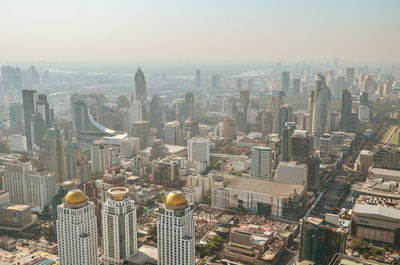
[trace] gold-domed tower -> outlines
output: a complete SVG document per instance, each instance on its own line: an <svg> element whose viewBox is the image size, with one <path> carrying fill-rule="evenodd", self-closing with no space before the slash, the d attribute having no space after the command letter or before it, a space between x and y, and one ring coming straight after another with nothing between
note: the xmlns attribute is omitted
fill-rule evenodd
<svg viewBox="0 0 400 265"><path fill-rule="evenodd" d="M79 189L73 189L66 194L64 201L64 207L69 208L80 208L87 205L88 199L84 193Z"/></svg>

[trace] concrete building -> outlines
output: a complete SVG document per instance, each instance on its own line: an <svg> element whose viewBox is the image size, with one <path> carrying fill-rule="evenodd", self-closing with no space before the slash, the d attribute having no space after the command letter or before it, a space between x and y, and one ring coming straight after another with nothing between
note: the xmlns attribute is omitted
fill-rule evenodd
<svg viewBox="0 0 400 265"><path fill-rule="evenodd" d="M145 99L146 97L146 82L144 74L140 68L139 68L135 74L135 99L138 100Z"/></svg>
<svg viewBox="0 0 400 265"><path fill-rule="evenodd" d="M54 173L51 173L43 171L32 171L27 173L27 177L28 187L31 198L30 204L32 205L32 210L42 213L45 207L51 205L51 201L53 197L56 193L56 185Z"/></svg>
<svg viewBox="0 0 400 265"><path fill-rule="evenodd" d="M400 148L382 145L378 145L374 147L373 154L373 161L372 163L373 167L378 168L390 169L395 170L400 170Z"/></svg>
<svg viewBox="0 0 400 265"><path fill-rule="evenodd" d="M121 171L120 167L113 166L115 167L109 167L105 173L103 178L101 179L97 179L96 182L96 187L99 191L99 193L102 203L104 203L108 197L108 190L115 187L124 187L126 183L126 177Z"/></svg>
<svg viewBox="0 0 400 265"><path fill-rule="evenodd" d="M60 183L67 180L67 166L66 162L65 149L66 145L63 131L57 128L50 128L44 136L44 147L42 151L44 166L46 170L50 171L55 172L56 183Z"/></svg>
<svg viewBox="0 0 400 265"><path fill-rule="evenodd" d="M336 253L345 253L347 232L342 228L338 228L332 227L326 224L323 219L313 217L309 217L301 221L300 241L299 250L299 261L303 261L306 260L314 262L315 265L322 265L329 264L330 260L334 257Z"/></svg>
<svg viewBox="0 0 400 265"><path fill-rule="evenodd" d="M120 155L126 157L132 157L138 155L140 150L140 139L136 137L127 137L121 141L120 148Z"/></svg>
<svg viewBox="0 0 400 265"><path fill-rule="evenodd" d="M199 175L195 174L197 175L189 175L187 178L187 185L185 186L192 188L199 187L199 197L202 198L207 195L208 192L211 192L212 186L213 181L211 176L207 176Z"/></svg>
<svg viewBox="0 0 400 265"><path fill-rule="evenodd" d="M352 97L351 93L348 89L344 89L342 93L342 98L341 117L341 129L345 132L351 131L350 130L350 116L352 109Z"/></svg>
<svg viewBox="0 0 400 265"><path fill-rule="evenodd" d="M145 147L149 146L150 128L150 123L147 121L137 121L132 123L132 136L140 139L140 149L147 148Z"/></svg>
<svg viewBox="0 0 400 265"><path fill-rule="evenodd" d="M65 151L66 169L66 180L77 180L82 183L90 178L91 168L89 162L89 151L85 151L80 148L77 142L73 142L69 141L66 145Z"/></svg>
<svg viewBox="0 0 400 265"><path fill-rule="evenodd" d="M295 130L292 136L291 137L290 160L299 161L297 162L303 163L307 162L308 158L313 155L313 137L308 134L307 131L303 130Z"/></svg>
<svg viewBox="0 0 400 265"><path fill-rule="evenodd" d="M26 136L22 135L13 135L11 136L10 137L10 150L14 152L21 153L26 152L28 151L27 147L27 143Z"/></svg>
<svg viewBox="0 0 400 265"><path fill-rule="evenodd" d="M282 91L284 91L287 96L289 92L289 73L288 71L284 71L280 74L282 75L281 78L281 87Z"/></svg>
<svg viewBox="0 0 400 265"><path fill-rule="evenodd" d="M23 105L19 103L11 103L9 107L10 129L10 130L22 133L24 132L24 114Z"/></svg>
<svg viewBox="0 0 400 265"><path fill-rule="evenodd" d="M74 189L68 192L65 197L62 204L57 207L57 219L56 224L58 248L58 255L60 260L60 264L98 265L98 260L97 219L95 213L95 206L93 202L88 201L88 199L81 190Z"/></svg>
<svg viewBox="0 0 400 265"><path fill-rule="evenodd" d="M223 209L243 210L268 217L297 220L306 204L306 190L304 186L300 185L295 185L251 178L236 177L231 180L224 183L214 183L212 190L212 207Z"/></svg>
<svg viewBox="0 0 400 265"><path fill-rule="evenodd" d="M320 150L319 155L320 153L320 158L325 159L327 159L332 152L333 150L333 138L332 134L325 133L321 136L320 141Z"/></svg>
<svg viewBox="0 0 400 265"><path fill-rule="evenodd" d="M207 138L199 137L195 137L188 140L188 160L191 161L196 161L205 162L209 167L210 161L210 140Z"/></svg>
<svg viewBox="0 0 400 265"><path fill-rule="evenodd" d="M320 72L317 77L320 78L316 80L316 88L314 98L314 102L312 120L313 118L312 125L312 133L314 137L314 147L319 149L319 140L323 133L327 132L331 99L331 93L325 81L324 75Z"/></svg>
<svg viewBox="0 0 400 265"><path fill-rule="evenodd" d="M91 147L92 170L94 172L100 173L104 173L106 169L116 161L116 153L115 149L105 143L107 142L99 138L99 140L94 141Z"/></svg>
<svg viewBox="0 0 400 265"><path fill-rule="evenodd" d="M193 116L194 114L194 97L192 92L186 92L185 95L185 113L184 118L186 119Z"/></svg>
<svg viewBox="0 0 400 265"><path fill-rule="evenodd" d="M31 209L31 205L18 204L16 205L8 204L0 207L0 229L2 230L17 231L21 231L29 227L35 223L32 217Z"/></svg>
<svg viewBox="0 0 400 265"><path fill-rule="evenodd" d="M167 122L164 124L163 139L163 140L165 144L174 145L178 145L179 139L178 140L179 121L173 121L171 122Z"/></svg>
<svg viewBox="0 0 400 265"><path fill-rule="evenodd" d="M192 205L189 205L183 193L179 192L171 192L167 197L164 204L164 207L160 209L157 225L157 235L158 265L195 265L196 261L195 256L195 224L193 214L193 209Z"/></svg>
<svg viewBox="0 0 400 265"><path fill-rule="evenodd" d="M295 161L292 161L288 162L280 162L277 168L276 174L274 178L274 181L284 183L299 185L307 186L308 174L308 165L306 164L302 164Z"/></svg>
<svg viewBox="0 0 400 265"><path fill-rule="evenodd" d="M3 180L3 189L9 191L10 195L10 202L14 204L30 204L31 200L31 195L29 191L29 187L27 179L27 175L32 169L31 162L29 158L26 154L22 154L18 159L4 163L5 167L5 174Z"/></svg>
<svg viewBox="0 0 400 265"><path fill-rule="evenodd" d="M224 118L222 125L222 137L224 137L227 141L232 140L236 138L236 125L234 121L233 120L228 118Z"/></svg>
<svg viewBox="0 0 400 265"><path fill-rule="evenodd" d="M369 122L369 117L370 113L369 108L368 106L360 105L359 108L359 113L358 111L359 119L362 122Z"/></svg>
<svg viewBox="0 0 400 265"><path fill-rule="evenodd" d="M362 173L368 173L370 168L372 164L372 152L369 150L361 150L357 159L355 163L355 169L361 172Z"/></svg>
<svg viewBox="0 0 400 265"><path fill-rule="evenodd" d="M108 198L102 206L102 232L103 254L103 259L106 264L123 264L124 260L128 259L138 252L137 240L137 222L136 209L134 205L134 201L129 199L128 194L129 190L127 188L119 187L117 188L108 189Z"/></svg>
<svg viewBox="0 0 400 265"><path fill-rule="evenodd" d="M258 147L253 147L252 152L252 156L251 173L252 177L263 178L267 180L273 180L272 171L273 150L269 147L261 146L256 146Z"/></svg>

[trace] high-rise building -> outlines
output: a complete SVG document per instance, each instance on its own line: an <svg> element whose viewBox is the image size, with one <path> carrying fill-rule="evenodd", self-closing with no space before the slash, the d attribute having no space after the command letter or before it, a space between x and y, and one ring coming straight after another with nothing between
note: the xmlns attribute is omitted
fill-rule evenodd
<svg viewBox="0 0 400 265"><path fill-rule="evenodd" d="M222 137L223 137L227 140L231 140L236 138L236 125L234 121L233 120L226 117L225 117L223 121L222 130Z"/></svg>
<svg viewBox="0 0 400 265"><path fill-rule="evenodd" d="M351 87L353 84L355 77L355 68L353 67L351 68L347 68L346 73L346 84L348 88L352 88Z"/></svg>
<svg viewBox="0 0 400 265"><path fill-rule="evenodd" d="M378 145L374 147L372 166L376 168L380 168L396 170L400 170L400 148L389 146L382 145Z"/></svg>
<svg viewBox="0 0 400 265"><path fill-rule="evenodd" d="M301 80L297 78L295 79L293 79L293 94L296 95L300 95L300 84Z"/></svg>
<svg viewBox="0 0 400 265"><path fill-rule="evenodd" d="M341 127L343 131L347 132L351 131L349 129L350 124L349 122L352 109L352 97L350 92L348 89L344 89L343 91L342 98L341 117Z"/></svg>
<svg viewBox="0 0 400 265"><path fill-rule="evenodd" d="M242 89L241 88L240 93L239 101L243 102L243 109L245 121L245 122L247 126L247 115L250 99L250 91L247 89Z"/></svg>
<svg viewBox="0 0 400 265"><path fill-rule="evenodd" d="M221 87L221 76L219 75L213 75L212 78L212 87L213 89L217 89L217 88Z"/></svg>
<svg viewBox="0 0 400 265"><path fill-rule="evenodd" d="M272 171L273 150L269 147L261 146L256 146L258 147L253 147L252 152L251 173L253 177L263 178L267 180L273 180Z"/></svg>
<svg viewBox="0 0 400 265"><path fill-rule="evenodd" d="M27 179L27 175L32 169L30 158L24 153L17 160L11 161L4 163L5 167L5 174L3 178L3 189L9 191L10 202L14 204L30 204L31 200L31 195L29 191L29 184Z"/></svg>
<svg viewBox="0 0 400 265"><path fill-rule="evenodd" d="M108 168L106 172L104 173L104 177L101 179L97 179L95 185L96 183L96 187L99 191L101 202L103 203L107 200L108 195L107 191L112 188L117 187L124 187L126 183L126 177L121 171L120 167L116 166L113 166Z"/></svg>
<svg viewBox="0 0 400 265"><path fill-rule="evenodd" d="M283 183L299 185L307 186L308 172L308 165L299 163L296 161L291 161L289 162L280 162L277 168L276 174L274 178L274 181Z"/></svg>
<svg viewBox="0 0 400 265"><path fill-rule="evenodd" d="M146 148L148 145L149 140L148 139L150 136L150 123L147 121L137 121L132 123L132 136L140 139L140 149Z"/></svg>
<svg viewBox="0 0 400 265"><path fill-rule="evenodd" d="M139 100L147 98L146 97L146 82L144 74L140 68L139 68L135 74L135 100Z"/></svg>
<svg viewBox="0 0 400 265"><path fill-rule="evenodd" d="M314 147L319 149L319 140L323 133L327 132L331 99L331 93L325 81L324 75L321 73L318 74L319 79L316 80L316 89L314 103L313 114L312 131L314 138Z"/></svg>
<svg viewBox="0 0 400 265"><path fill-rule="evenodd" d="M195 256L195 225L192 205L189 205L183 193L179 192L171 192L167 197L164 204L164 207L159 210L159 218L157 224L157 233L158 265L193 265L196 263Z"/></svg>
<svg viewBox="0 0 400 265"><path fill-rule="evenodd" d="M88 201L88 199L81 190L74 189L68 192L65 197L62 204L57 207L57 219L56 224L58 248L58 254L61 264L97 265L98 261L97 256L98 252L97 227L97 219L95 213L95 206L93 202Z"/></svg>
<svg viewBox="0 0 400 265"><path fill-rule="evenodd" d="M327 159L330 154L332 153L333 149L333 135L328 133L326 133L322 135L320 141L320 158L325 159Z"/></svg>
<svg viewBox="0 0 400 265"><path fill-rule="evenodd" d="M364 90L360 96L360 105L367 106L368 106L368 94L369 96L368 92L365 91Z"/></svg>
<svg viewBox="0 0 400 265"><path fill-rule="evenodd" d="M69 180L75 179L80 181L82 183L89 179L90 175L89 156L89 152L83 150L79 147L77 142L68 141L66 145L65 151L66 169L66 179Z"/></svg>
<svg viewBox="0 0 400 265"><path fill-rule="evenodd" d="M194 114L194 97L192 92L186 92L185 95L185 114L184 118L186 119L193 116Z"/></svg>
<svg viewBox="0 0 400 265"><path fill-rule="evenodd" d="M102 232L103 254L103 259L106 264L123 264L123 261L133 256L138 251L137 240L137 231L136 210L133 200L129 199L128 195L129 189L122 187L115 188L108 189L108 198L102 206Z"/></svg>
<svg viewBox="0 0 400 265"><path fill-rule="evenodd" d="M160 122L162 119L163 108L162 110L163 105L161 99L158 95L156 95L152 97L150 103L150 122L152 127L156 127L159 121Z"/></svg>
<svg viewBox="0 0 400 265"><path fill-rule="evenodd" d="M290 116L292 116L292 109L290 105L286 104L280 107L279 113L278 130L278 135L280 136L282 132L282 130L285 126L286 122L290 121Z"/></svg>
<svg viewBox="0 0 400 265"><path fill-rule="evenodd" d="M164 124L163 139L164 143L166 144L173 145L177 145L179 141L178 138L179 121L173 121L171 122L167 122Z"/></svg>
<svg viewBox="0 0 400 265"><path fill-rule="evenodd" d="M197 69L196 72L196 84L197 88L201 88L201 73L200 69Z"/></svg>
<svg viewBox="0 0 400 265"><path fill-rule="evenodd" d="M25 129L25 134L27 137L28 150L32 150L32 146L31 127L31 123L30 123L32 115L35 113L37 99L37 95L35 90L24 90L22 91L23 101L24 123Z"/></svg>
<svg viewBox="0 0 400 265"><path fill-rule="evenodd" d="M282 161L288 161L290 160L291 144L291 137L296 129L296 123L292 122L287 122L286 121L285 126L282 130L281 137L282 138L281 145L281 155Z"/></svg>
<svg viewBox="0 0 400 265"><path fill-rule="evenodd" d="M278 133L279 119L279 115L281 103L281 100L279 96L272 96L271 101L271 107L270 105L273 120L272 127L272 132L274 133Z"/></svg>
<svg viewBox="0 0 400 265"><path fill-rule="evenodd" d="M92 171L95 172L100 173L104 173L106 169L116 161L116 153L115 149L108 145L107 144L105 140L100 139L95 141L94 141L91 147Z"/></svg>
<svg viewBox="0 0 400 265"><path fill-rule="evenodd" d="M288 71L284 71L280 74L282 74L281 81L281 87L282 91L284 91L286 95L288 95L289 89L289 73Z"/></svg>
<svg viewBox="0 0 400 265"><path fill-rule="evenodd" d="M341 76L336 79L334 88L332 92L332 96L335 98L341 99L339 98L342 96L342 92L343 90L346 86L346 82L344 77L342 76Z"/></svg>
<svg viewBox="0 0 400 265"><path fill-rule="evenodd" d="M244 79L240 78L236 80L236 87L239 91L240 90L243 88L243 80Z"/></svg>
<svg viewBox="0 0 400 265"><path fill-rule="evenodd" d="M11 103L9 108L10 126L10 130L18 132L24 132L24 112L23 105L19 103Z"/></svg>
<svg viewBox="0 0 400 265"><path fill-rule="evenodd" d="M22 135L12 135L10 138L10 150L14 152L20 153L27 152L28 149L27 148L26 136Z"/></svg>
<svg viewBox="0 0 400 265"><path fill-rule="evenodd" d="M28 187L31 198L31 203L33 211L42 212L45 208L45 206L51 205L51 201L56 192L56 184L55 180L54 173L50 173L43 170L38 169L36 172L34 171L27 173L27 177Z"/></svg>
<svg viewBox="0 0 400 265"><path fill-rule="evenodd" d="M329 264L330 261L336 253L345 253L346 243L346 234L343 228L335 228L328 225L320 218L309 217L301 222L301 228L299 252L299 261L307 260L313 262L317 265Z"/></svg>
<svg viewBox="0 0 400 265"><path fill-rule="evenodd" d="M210 161L210 141L208 138L202 137L195 137L188 140L188 160L191 161L196 161L205 162L209 167Z"/></svg>
<svg viewBox="0 0 400 265"><path fill-rule="evenodd" d="M46 169L50 171L55 172L56 183L60 183L67 180L67 166L66 162L65 149L66 145L63 131L57 128L50 128L44 136L44 142L43 140L44 147L42 151L43 162Z"/></svg>
<svg viewBox="0 0 400 265"><path fill-rule="evenodd" d="M306 163L309 157L313 156L313 137L309 135L308 135L307 131L303 130L295 130L292 136L291 137L290 160L291 160L297 161L301 163Z"/></svg>
<svg viewBox="0 0 400 265"><path fill-rule="evenodd" d="M252 79L248 79L248 90L254 90L254 80Z"/></svg>
<svg viewBox="0 0 400 265"><path fill-rule="evenodd" d="M199 126L198 122L191 117L189 117L184 123L184 134L185 142L186 144L187 140L193 137L195 137L199 135Z"/></svg>

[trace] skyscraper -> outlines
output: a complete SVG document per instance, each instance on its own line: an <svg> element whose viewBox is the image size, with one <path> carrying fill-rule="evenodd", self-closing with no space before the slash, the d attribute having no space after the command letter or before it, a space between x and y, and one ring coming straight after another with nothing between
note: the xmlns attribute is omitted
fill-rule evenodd
<svg viewBox="0 0 400 265"><path fill-rule="evenodd" d="M10 122L10 130L20 132L24 132L24 114L23 105L19 103L12 103L9 108Z"/></svg>
<svg viewBox="0 0 400 265"><path fill-rule="evenodd" d="M352 109L352 96L349 90L348 89L344 89L342 95L341 117L341 127L343 131L348 132L349 132L350 121L350 117Z"/></svg>
<svg viewBox="0 0 400 265"><path fill-rule="evenodd" d="M292 112L292 109L290 105L286 104L280 107L279 113L278 130L278 135L280 136L282 132L282 130L285 126L286 122L288 122Z"/></svg>
<svg viewBox="0 0 400 265"><path fill-rule="evenodd" d="M36 91L34 90L24 90L22 91L23 101L24 123L25 129L25 134L27 138L27 140L28 150L32 150L32 146L31 127L31 123L30 123L32 115L35 113L37 97Z"/></svg>
<svg viewBox="0 0 400 265"><path fill-rule="evenodd" d="M136 253L138 248L137 243L137 232L136 209L134 205L134 201L129 199L128 195L129 189L122 187L108 189L108 198L102 206L102 229L103 253L103 259L106 264L123 264L124 260L128 259Z"/></svg>
<svg viewBox="0 0 400 265"><path fill-rule="evenodd" d="M219 75L213 75L212 78L212 88L215 89L219 88L221 85L221 76Z"/></svg>
<svg viewBox="0 0 400 265"><path fill-rule="evenodd" d="M188 140L188 160L191 161L196 161L205 162L209 167L210 161L210 141L208 138L202 137L195 137Z"/></svg>
<svg viewBox="0 0 400 265"><path fill-rule="evenodd" d="M254 177L263 178L266 180L273 180L272 171L273 150L269 147L261 146L257 146L259 147L253 147L252 151L251 170L251 175Z"/></svg>
<svg viewBox="0 0 400 265"><path fill-rule="evenodd" d="M50 128L44 136L44 147L42 151L42 155L45 168L50 171L55 172L56 183L60 183L67 180L67 166L66 162L65 149L66 145L63 131L57 128ZM72 177L75 178L75 176Z"/></svg>
<svg viewBox="0 0 400 265"><path fill-rule="evenodd" d="M316 81L316 91L314 97L313 119L312 126L312 131L314 138L314 147L319 149L319 139L323 133L327 132L328 128L329 113L331 100L331 93L325 81L324 75L320 72Z"/></svg>
<svg viewBox="0 0 400 265"><path fill-rule="evenodd" d="M297 161L301 163L305 163L307 162L309 157L313 155L313 140L312 136L308 135L306 130L295 130L292 135L291 137L290 146L291 144L290 153L290 160L292 160Z"/></svg>
<svg viewBox="0 0 400 265"><path fill-rule="evenodd" d="M300 93L300 82L301 80L297 78L295 79L293 79L293 95L299 95Z"/></svg>
<svg viewBox="0 0 400 265"><path fill-rule="evenodd" d="M351 89L351 87L353 84L355 76L355 71L354 67L350 68L347 68L346 73L346 82L347 88Z"/></svg>
<svg viewBox="0 0 400 265"><path fill-rule="evenodd" d="M282 135L281 133L282 138L281 145L281 153L282 161L288 161L290 160L291 144L291 137L294 132L296 128L296 123L292 122L287 122L286 121L285 126L282 130Z"/></svg>
<svg viewBox="0 0 400 265"><path fill-rule="evenodd" d="M239 91L240 90L243 88L243 79L240 78L236 80L236 87Z"/></svg>
<svg viewBox="0 0 400 265"><path fill-rule="evenodd" d="M165 201L164 207L160 209L157 225L157 233L158 265L193 265L196 263L195 256L195 224L193 216L193 209L192 205L189 205L183 193L176 191L169 193Z"/></svg>
<svg viewBox="0 0 400 265"><path fill-rule="evenodd" d="M192 92L186 92L185 95L185 114L184 118L187 119L188 117L192 117L194 113L194 97Z"/></svg>
<svg viewBox="0 0 400 265"><path fill-rule="evenodd" d="M286 93L284 94L288 95L289 89L289 73L288 71L284 71L282 72L281 83L281 89Z"/></svg>
<svg viewBox="0 0 400 265"><path fill-rule="evenodd" d="M196 72L196 84L197 88L201 88L201 73L200 69L197 69Z"/></svg>
<svg viewBox="0 0 400 265"><path fill-rule="evenodd" d="M94 141L90 149L91 151L92 167L92 171L95 172L100 173L104 173L105 171L111 164L115 162L116 158L116 153L115 149L108 145L107 144L105 140L101 139Z"/></svg>
<svg viewBox="0 0 400 265"><path fill-rule="evenodd" d="M139 68L135 74L135 100L139 100L147 98L146 97L146 82L144 74L140 68Z"/></svg>
<svg viewBox="0 0 400 265"><path fill-rule="evenodd" d="M158 95L156 95L152 97L150 103L150 122L152 127L156 127L159 121L160 122L162 119L163 108L162 110L163 105L161 99Z"/></svg>
<svg viewBox="0 0 400 265"><path fill-rule="evenodd" d="M173 145L177 145L179 141L178 140L178 135L179 123L178 121L175 121L171 122L166 122L164 125L163 140L165 144Z"/></svg>
<svg viewBox="0 0 400 265"><path fill-rule="evenodd" d="M342 228L336 228L329 226L321 219L312 217L309 217L301 222L301 228L299 252L299 261L308 260L313 262L317 265L322 265L329 264L330 261L336 253L344 253L346 246L346 234Z"/></svg>
<svg viewBox="0 0 400 265"><path fill-rule="evenodd" d="M98 265L97 253L98 249L97 246L98 242L97 237L97 219L95 213L95 206L93 202L91 203L81 190L74 189L68 192L62 204L57 207L57 216L56 227L57 231L58 253L60 264Z"/></svg>

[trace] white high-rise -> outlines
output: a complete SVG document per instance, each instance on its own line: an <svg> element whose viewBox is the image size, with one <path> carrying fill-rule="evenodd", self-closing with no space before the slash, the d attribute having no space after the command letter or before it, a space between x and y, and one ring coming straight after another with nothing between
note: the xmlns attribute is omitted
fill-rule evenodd
<svg viewBox="0 0 400 265"><path fill-rule="evenodd" d="M267 180L273 180L272 171L272 166L273 152L271 148L270 147L260 146L256 146L258 147L253 147L252 152L251 173L253 177L263 178Z"/></svg>
<svg viewBox="0 0 400 265"><path fill-rule="evenodd" d="M58 247L58 255L60 260L60 264L65 265L79 264L80 265L97 265L98 261L97 256L98 250L97 246L98 242L97 237L97 221L95 213L95 206L93 202L88 201L88 199L81 190L75 189L68 192L62 204L57 207L57 219L56 223Z"/></svg>
<svg viewBox="0 0 400 265"><path fill-rule="evenodd" d="M331 103L331 93L325 81L324 75L320 72L317 77L320 78L316 80L316 87L314 97L314 103L312 119L312 133L314 137L314 147L319 149L320 142L319 140L322 135L328 131L330 105Z"/></svg>
<svg viewBox="0 0 400 265"><path fill-rule="evenodd" d="M195 224L193 216L193 210L192 205L189 205L183 193L181 192L170 192L165 201L164 207L159 210L159 219L157 223L157 231L158 261L158 265L194 265L196 261L195 260Z"/></svg>
<svg viewBox="0 0 400 265"><path fill-rule="evenodd" d="M29 158L26 154L22 154L20 158L16 160L5 163L5 174L3 178L3 189L9 191L10 198L10 202L14 204L30 204L31 198L29 187L27 179L27 173L31 171L32 167L31 162Z"/></svg>
<svg viewBox="0 0 400 265"><path fill-rule="evenodd" d="M177 145L179 141L178 140L178 136L179 122L177 121L170 121L172 122L167 122L164 124L163 139L164 143L170 145Z"/></svg>
<svg viewBox="0 0 400 265"><path fill-rule="evenodd" d="M208 167L210 163L210 141L208 138L202 137L195 137L188 140L188 160L191 161L195 161L206 162Z"/></svg>
<svg viewBox="0 0 400 265"><path fill-rule="evenodd" d="M108 190L108 198L102 207L102 228L103 250L103 259L106 264L122 264L124 260L133 256L137 251L137 232L136 209L134 205L134 201L129 199L128 195L129 189L122 187L118 187L116 188L112 188Z"/></svg>
<svg viewBox="0 0 400 265"><path fill-rule="evenodd" d="M55 195L56 191L55 174L43 171L38 172L32 171L27 174L28 187L31 196L31 200L32 210L36 211L41 212L43 211L45 206L51 204L52 197Z"/></svg>
<svg viewBox="0 0 400 265"><path fill-rule="evenodd" d="M95 172L100 173L104 173L107 168L116 161L116 150L110 146L109 146L105 140L101 139L94 141L93 142L91 146L92 171Z"/></svg>

